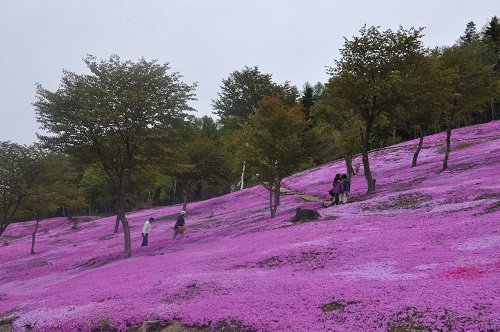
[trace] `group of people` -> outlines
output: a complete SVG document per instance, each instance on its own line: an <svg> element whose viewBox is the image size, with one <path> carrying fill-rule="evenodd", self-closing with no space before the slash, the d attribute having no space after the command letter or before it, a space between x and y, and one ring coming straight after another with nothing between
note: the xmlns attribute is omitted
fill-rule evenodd
<svg viewBox="0 0 500 332"><path fill-rule="evenodd" d="M332 202L328 206L334 205L343 204L347 203L348 196L350 191L350 180L347 174L343 174L337 173L333 181L333 188L328 192L332 197Z"/></svg>
<svg viewBox="0 0 500 332"><path fill-rule="evenodd" d="M181 239L184 237L185 227L185 220L184 216L186 215L186 211L182 210L177 218L176 222L173 228L173 239L175 239L179 234ZM142 232L142 245L140 246L147 246L148 244L148 238L149 234L151 231L151 224L156 220L152 217L150 217L148 221L146 221L143 227Z"/></svg>
<svg viewBox="0 0 500 332"><path fill-rule="evenodd" d="M333 188L329 192L332 197L332 201L328 206L334 205L343 204L347 203L348 196L350 191L350 180L347 174L343 174L337 173L333 181ZM182 210L177 218L176 222L173 228L173 238L174 240L179 234L181 239L184 237L185 227L185 219L186 211ZM142 230L142 246L148 246L148 237L151 230L151 225L155 220L152 216L145 223Z"/></svg>

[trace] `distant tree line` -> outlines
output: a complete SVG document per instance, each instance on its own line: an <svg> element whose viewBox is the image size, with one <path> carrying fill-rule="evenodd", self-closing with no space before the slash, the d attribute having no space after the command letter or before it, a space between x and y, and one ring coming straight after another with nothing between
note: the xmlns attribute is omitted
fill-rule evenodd
<svg viewBox="0 0 500 332"><path fill-rule="evenodd" d="M500 117L500 25L496 16L478 33L474 22L468 22L464 33L454 45L428 49L422 44L423 28L388 30L365 26L351 39L346 38L338 59L328 68L329 81L313 85L306 82L301 90L287 82L276 83L271 74L264 73L256 66L236 70L223 80L218 95L211 101L218 122L207 116L196 118L188 102L195 99L196 84L186 84L179 73L171 71L169 65L143 59L136 62L122 60L115 55L104 61L88 55L84 60L91 73L81 74L64 71L59 88L53 92L38 85L34 107L43 133L36 144L29 146L0 141L0 235L11 222L55 216L116 215L113 231L123 230L125 257L131 257L130 229L124 212L154 206L182 203L185 210L188 202L222 195L242 187L259 183L268 188L270 214L274 217L280 202L281 180L294 172L341 158L345 159L346 173L353 174L353 156L361 154L369 194L376 190L369 159L369 151L407 140L420 138L409 167L418 166L418 156L427 134L447 131L441 172L449 168L452 128L495 120Z"/></svg>

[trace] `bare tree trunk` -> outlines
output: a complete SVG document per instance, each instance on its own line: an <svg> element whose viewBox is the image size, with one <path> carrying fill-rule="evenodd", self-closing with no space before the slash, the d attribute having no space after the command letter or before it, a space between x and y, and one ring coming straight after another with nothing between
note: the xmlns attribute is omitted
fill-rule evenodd
<svg viewBox="0 0 500 332"><path fill-rule="evenodd" d="M452 107L448 112L448 118L446 132L446 143L445 156L443 162L443 167L441 171L441 172L447 169L448 167L448 162L449 156L451 149L451 135L454 117L455 114L458 106L458 98L459 97L455 96L452 103Z"/></svg>
<svg viewBox="0 0 500 332"><path fill-rule="evenodd" d="M446 134L447 132L446 139L446 144L445 157L443 161L443 167L441 171L443 171L447 169L448 167L448 162L449 154L451 150L451 135L452 129L450 125L447 129Z"/></svg>
<svg viewBox="0 0 500 332"><path fill-rule="evenodd" d="M365 177L367 182L368 188L367 193L370 194L374 192L375 192L375 185L372 174L370 169L369 160L369 139L371 132L371 127L372 123L367 123L365 128L365 132L363 136L363 149L362 158L364 169Z"/></svg>
<svg viewBox="0 0 500 332"><path fill-rule="evenodd" d="M492 120L495 120L495 106L494 102L491 102L490 106L491 108L491 116Z"/></svg>
<svg viewBox="0 0 500 332"><path fill-rule="evenodd" d="M119 225L121 221L120 212L119 214L120 209L124 210L124 202L124 198L117 197L116 199L115 208L116 212L117 212L114 229L114 233L118 233L119 227ZM122 190L119 188L118 187L117 192L119 192ZM117 195L120 196L120 194ZM122 201L123 199L123 202L120 201Z"/></svg>
<svg viewBox="0 0 500 332"><path fill-rule="evenodd" d="M422 147L425 134L424 130L420 130L420 137L418 145L413 157L412 163L412 167L415 167L417 164L417 160Z"/></svg>
<svg viewBox="0 0 500 332"><path fill-rule="evenodd" d="M272 218L274 217L273 210L273 186L271 182L269 185L269 206Z"/></svg>
<svg viewBox="0 0 500 332"><path fill-rule="evenodd" d="M131 257L131 243L130 228L127 220L125 215L125 211L124 204L125 206L126 184L126 179L121 179L117 194L116 211L117 209L117 221L120 221L122 225L124 234L124 256L127 258ZM115 225L116 233L117 229Z"/></svg>
<svg viewBox="0 0 500 332"><path fill-rule="evenodd" d="M36 220L35 228L32 234L32 240L31 251L31 255L35 254L35 242L36 234L39 224L39 219Z"/></svg>
<svg viewBox="0 0 500 332"><path fill-rule="evenodd" d="M183 205L182 210L186 211L187 205L187 189L185 188L183 188Z"/></svg>
<svg viewBox="0 0 500 332"><path fill-rule="evenodd" d="M354 173L354 170L352 164L352 155L346 155L345 159L346 167L346 173L347 173L349 178L351 178Z"/></svg>
<svg viewBox="0 0 500 332"><path fill-rule="evenodd" d="M273 187L274 201L271 212L271 217L274 218L276 214L277 208L279 204L280 198L280 185L279 183L275 183Z"/></svg>
<svg viewBox="0 0 500 332"><path fill-rule="evenodd" d="M275 202L276 204L274 205L279 206L280 204L280 197L281 191L280 193L281 183L282 179L281 178L277 178L275 184Z"/></svg>
<svg viewBox="0 0 500 332"><path fill-rule="evenodd" d="M6 229L8 225L8 223L3 221L0 224L0 237Z"/></svg>

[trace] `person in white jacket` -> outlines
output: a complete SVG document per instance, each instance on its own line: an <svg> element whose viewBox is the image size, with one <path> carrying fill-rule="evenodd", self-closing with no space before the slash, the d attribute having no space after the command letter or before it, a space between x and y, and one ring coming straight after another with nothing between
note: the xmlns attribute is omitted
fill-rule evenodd
<svg viewBox="0 0 500 332"><path fill-rule="evenodd" d="M142 231L142 239L143 239L141 247L142 246L147 246L148 244L148 236L151 230L151 223L154 222L154 218L152 217L150 217L148 221L145 222Z"/></svg>

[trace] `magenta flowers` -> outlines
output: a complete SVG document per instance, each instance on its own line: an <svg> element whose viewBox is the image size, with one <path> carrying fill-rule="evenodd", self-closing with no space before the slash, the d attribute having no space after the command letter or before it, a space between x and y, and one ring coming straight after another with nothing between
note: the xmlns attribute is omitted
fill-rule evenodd
<svg viewBox="0 0 500 332"><path fill-rule="evenodd" d="M417 141L406 142L371 154L372 169L377 180L377 193L365 197L366 185L362 173L352 178L350 203L326 208L320 203L303 201L298 195L283 195L276 218L269 218L266 189L258 186L187 206L186 238L171 240L171 229L180 210L179 206L152 209L128 214L133 240L133 258L122 259L122 234L113 234L114 217L80 223L80 230L74 231L64 218L41 220L35 256L29 255L33 222L10 225L0 240L0 320L12 323L15 331L23 331L27 325L35 331L90 331L98 329L124 331L152 318L167 322L176 318L186 325L217 327L222 322L260 331L397 331L417 329L433 331L492 331L500 328L500 121L453 131L449 170L441 173L443 134L426 137L418 166L411 169L411 157ZM283 188L327 199L333 175L344 171L343 160L293 175L283 181ZM319 210L321 217L319 221L294 224L290 222L298 206ZM152 225L148 247L141 247L141 228L150 216L160 219Z"/></svg>

